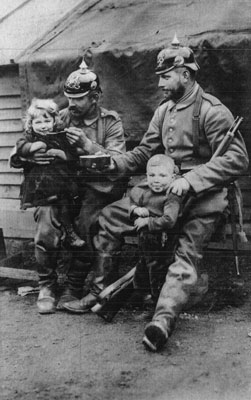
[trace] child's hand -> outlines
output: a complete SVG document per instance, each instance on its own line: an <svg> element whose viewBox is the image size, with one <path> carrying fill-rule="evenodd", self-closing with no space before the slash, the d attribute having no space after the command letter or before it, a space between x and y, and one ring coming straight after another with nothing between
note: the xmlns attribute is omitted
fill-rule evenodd
<svg viewBox="0 0 251 400"><path fill-rule="evenodd" d="M149 217L149 212L147 208L143 207L137 207L133 210L133 214L140 217Z"/></svg>
<svg viewBox="0 0 251 400"><path fill-rule="evenodd" d="M142 228L146 226L148 226L149 219L148 217L144 218L140 218L142 217L138 218L137 218L134 223L134 227L135 226L137 231L138 231Z"/></svg>
<svg viewBox="0 0 251 400"><path fill-rule="evenodd" d="M61 159L66 161L67 159L66 155L64 151L59 149L52 149L48 150L46 154L49 156L53 157L57 157Z"/></svg>
<svg viewBox="0 0 251 400"><path fill-rule="evenodd" d="M47 146L44 142L40 141L38 141L33 143L32 142L30 149L30 153L33 153L39 150L44 150L45 153Z"/></svg>

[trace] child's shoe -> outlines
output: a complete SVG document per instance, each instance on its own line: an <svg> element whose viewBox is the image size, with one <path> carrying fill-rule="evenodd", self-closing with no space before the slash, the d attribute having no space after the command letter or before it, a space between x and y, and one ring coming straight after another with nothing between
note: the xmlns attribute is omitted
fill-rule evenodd
<svg viewBox="0 0 251 400"><path fill-rule="evenodd" d="M70 247L74 247L79 248L84 246L86 242L80 238L74 230L72 225L68 225L70 226L64 226L66 234L65 240L65 244Z"/></svg>

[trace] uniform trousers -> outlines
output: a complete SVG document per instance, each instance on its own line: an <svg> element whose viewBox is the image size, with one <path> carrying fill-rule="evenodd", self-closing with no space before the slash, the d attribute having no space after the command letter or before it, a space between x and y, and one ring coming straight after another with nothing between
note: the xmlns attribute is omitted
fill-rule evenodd
<svg viewBox="0 0 251 400"><path fill-rule="evenodd" d="M206 202L204 197L202 202L203 206L195 200L195 204L190 204L191 208L181 220L173 261L169 266L157 303L153 320L160 322L165 330L170 334L174 327L175 321L182 309L189 301L190 295L194 294L198 280L199 274L198 267L202 257L203 251L207 246L213 233L215 230L227 203L223 195L219 192L215 194L210 194L210 205L208 214L205 209ZM136 232L133 223L129 217L129 198L124 198L103 209L99 217L99 233L94 238L94 245L98 253L99 261L108 257L118 257L119 252L124 241L124 236ZM103 273L104 282L106 273L105 269L106 263L98 262L97 260L99 277L96 279L101 282L101 276ZM218 201L222 196L222 202ZM100 268L103 264L104 269ZM214 196L216 201L213 202Z"/></svg>
<svg viewBox="0 0 251 400"><path fill-rule="evenodd" d="M81 195L81 207L79 213L75 218L74 223L75 229L79 236L86 241L86 246L81 250L77 250L71 249L71 260L65 283L66 286L75 290L82 290L85 279L89 273L93 257L93 251L92 238L97 232L97 222L98 216L102 208L117 199L113 195L99 192L91 188L86 187ZM38 207L35 212L34 217L36 222L35 243L35 253L39 277L39 283L41 287L45 286L47 287L54 286L57 280L57 264L64 234L63 228L60 222L60 208L54 203L53 205Z"/></svg>

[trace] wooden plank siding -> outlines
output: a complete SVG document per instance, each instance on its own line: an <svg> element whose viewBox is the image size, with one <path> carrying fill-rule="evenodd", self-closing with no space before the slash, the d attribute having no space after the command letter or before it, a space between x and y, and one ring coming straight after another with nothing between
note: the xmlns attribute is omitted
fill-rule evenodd
<svg viewBox="0 0 251 400"><path fill-rule="evenodd" d="M18 199L19 197L20 190L20 186L18 185L0 185L0 201L3 199Z"/></svg>
<svg viewBox="0 0 251 400"><path fill-rule="evenodd" d="M11 151L16 142L22 135L23 131L21 94L18 69L17 65L0 66L0 226L3 230L4 238L32 238L34 234L33 210L25 211L20 210L20 202L19 198L20 186L23 176L21 170L10 168L8 162Z"/></svg>
<svg viewBox="0 0 251 400"><path fill-rule="evenodd" d="M3 146L1 139L1 136L0 137L0 159L1 161L8 160L9 160L9 156L13 147L14 146ZM1 135L1 132L0 134Z"/></svg>

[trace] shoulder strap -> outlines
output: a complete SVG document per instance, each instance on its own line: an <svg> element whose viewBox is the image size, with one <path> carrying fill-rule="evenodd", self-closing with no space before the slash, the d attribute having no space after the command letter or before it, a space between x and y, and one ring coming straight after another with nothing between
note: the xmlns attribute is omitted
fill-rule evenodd
<svg viewBox="0 0 251 400"><path fill-rule="evenodd" d="M193 132L193 153L194 157L199 157L199 146L200 126L200 114L202 102L202 94L204 93L203 88L199 87L195 101L194 105L193 116L192 124Z"/></svg>
<svg viewBox="0 0 251 400"><path fill-rule="evenodd" d="M102 118L100 114L101 114L101 112L99 109L99 117L97 121L97 143L101 145L102 147L104 144L104 134L103 123Z"/></svg>
<svg viewBox="0 0 251 400"><path fill-rule="evenodd" d="M159 126L161 133L162 131L163 125L165 117L166 112L168 107L168 105L166 101L164 101L160 103L159 108L162 104L166 103L166 107L161 111L162 113L163 114L159 115Z"/></svg>

